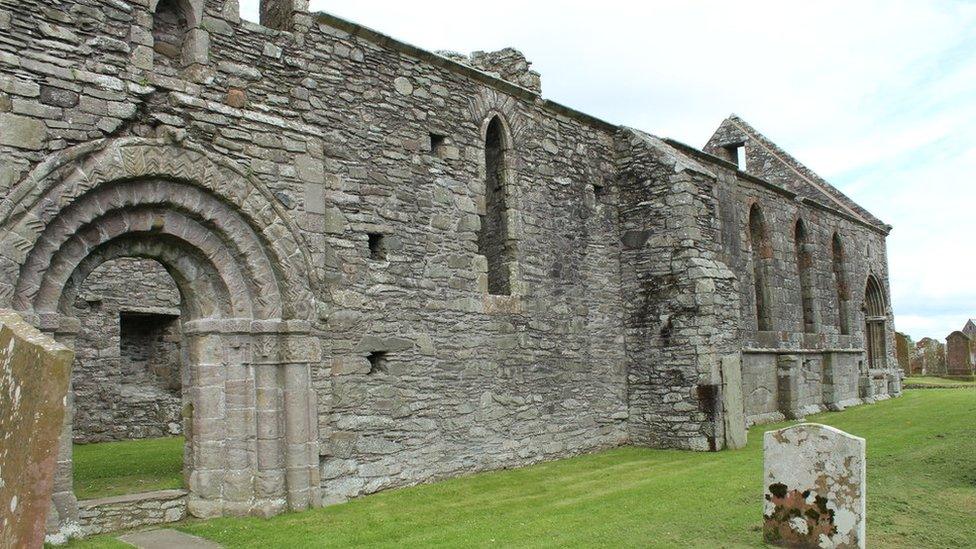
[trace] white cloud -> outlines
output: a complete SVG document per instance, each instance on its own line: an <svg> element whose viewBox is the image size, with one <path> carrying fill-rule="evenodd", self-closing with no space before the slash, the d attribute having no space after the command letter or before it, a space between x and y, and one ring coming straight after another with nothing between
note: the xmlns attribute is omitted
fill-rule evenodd
<svg viewBox="0 0 976 549"><path fill-rule="evenodd" d="M972 218L976 204L976 49L976 2L885 0L799 2L763 1L737 2L605 0L601 2L496 0L490 3L437 0L414 2L312 0L312 10L324 10L428 49L489 50L511 45L523 51L542 74L544 95L591 114L700 146L724 117L734 111L895 228L888 242L896 323L917 338L926 335L942 338L966 316L976 316L976 251ZM257 0L240 0L244 17L257 19Z"/></svg>

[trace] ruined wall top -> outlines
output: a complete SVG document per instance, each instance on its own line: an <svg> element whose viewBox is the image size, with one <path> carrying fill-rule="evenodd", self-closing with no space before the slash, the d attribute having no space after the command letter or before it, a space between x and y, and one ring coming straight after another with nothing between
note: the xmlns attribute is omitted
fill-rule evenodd
<svg viewBox="0 0 976 549"><path fill-rule="evenodd" d="M476 51L468 55L450 51L440 51L436 53L451 60L471 67L541 95L541 77L539 73L531 69L531 64L521 52L510 47L499 50L490 52Z"/></svg>
<svg viewBox="0 0 976 549"><path fill-rule="evenodd" d="M883 222L838 189L803 164L745 121L733 114L723 121L702 150L707 153L737 165L741 171L788 189L807 201L813 201L837 210L887 234L892 227ZM745 152L741 160L736 157L737 152Z"/></svg>

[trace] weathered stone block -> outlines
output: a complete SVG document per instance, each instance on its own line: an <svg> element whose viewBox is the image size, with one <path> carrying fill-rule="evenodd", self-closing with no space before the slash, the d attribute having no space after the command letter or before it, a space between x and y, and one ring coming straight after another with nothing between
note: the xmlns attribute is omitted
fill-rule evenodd
<svg viewBox="0 0 976 549"><path fill-rule="evenodd" d="M746 422L744 414L744 402L742 386L742 367L741 354L732 354L721 357L720 362L722 378L722 394L725 442L726 448L735 449L744 447L747 442L747 435Z"/></svg>
<svg viewBox="0 0 976 549"><path fill-rule="evenodd" d="M7 113L2 113L0 117L0 145L7 145L23 149L34 150L44 149L44 141L47 129L43 121L30 117Z"/></svg>
<svg viewBox="0 0 976 549"><path fill-rule="evenodd" d="M40 547L43 543L58 454L58 439L62 429L73 352L38 331L10 310L0 310L0 438L0 524L0 547Z"/></svg>
<svg viewBox="0 0 976 549"><path fill-rule="evenodd" d="M866 501L866 479L865 440L828 426L809 423L764 433L764 539L767 543L788 547L813 547L836 548L865 547Z"/></svg>

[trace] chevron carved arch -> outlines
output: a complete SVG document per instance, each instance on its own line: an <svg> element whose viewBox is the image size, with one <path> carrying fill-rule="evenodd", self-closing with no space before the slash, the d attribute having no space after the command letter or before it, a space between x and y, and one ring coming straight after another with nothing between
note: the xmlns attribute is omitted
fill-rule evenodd
<svg viewBox="0 0 976 549"><path fill-rule="evenodd" d="M282 318L310 320L315 310L314 288L318 288L316 272L311 266L310 255L301 233L268 188L231 162L221 159L194 145L154 139L126 138L96 141L57 153L39 165L0 202L0 304L11 306L15 300L15 290L23 268L41 236L63 211L96 191L103 197L95 201L95 211L119 194L110 186L123 187L120 183L136 181L172 181L174 190L181 186L204 193L218 205L232 211L253 233L256 241L249 248L259 247L267 254L275 279L280 282ZM183 200L174 193L173 200Z"/></svg>

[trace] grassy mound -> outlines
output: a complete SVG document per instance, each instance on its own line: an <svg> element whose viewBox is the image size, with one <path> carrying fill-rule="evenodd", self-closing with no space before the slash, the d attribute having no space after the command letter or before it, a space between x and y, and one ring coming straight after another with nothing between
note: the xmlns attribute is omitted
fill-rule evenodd
<svg viewBox="0 0 976 549"><path fill-rule="evenodd" d="M976 389L976 376L947 376L943 377L933 376L912 376L903 379L903 385L907 388L972 388Z"/></svg>

